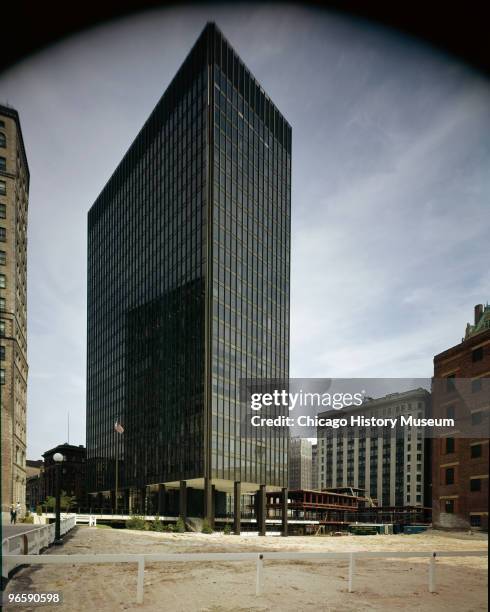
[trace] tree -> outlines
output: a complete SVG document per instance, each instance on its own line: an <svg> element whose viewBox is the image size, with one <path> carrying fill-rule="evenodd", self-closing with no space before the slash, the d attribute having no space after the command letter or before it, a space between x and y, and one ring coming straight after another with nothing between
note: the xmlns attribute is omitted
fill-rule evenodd
<svg viewBox="0 0 490 612"><path fill-rule="evenodd" d="M67 512L76 505L76 497L72 495L68 495L65 491L62 491L60 497L60 504L61 510ZM45 506L47 510L51 510L54 511L56 506L56 498L53 496L48 496L41 506Z"/></svg>

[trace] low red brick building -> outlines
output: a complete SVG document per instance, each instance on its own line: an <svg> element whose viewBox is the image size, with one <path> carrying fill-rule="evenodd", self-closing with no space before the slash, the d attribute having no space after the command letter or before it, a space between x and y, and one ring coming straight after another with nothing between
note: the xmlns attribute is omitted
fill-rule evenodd
<svg viewBox="0 0 490 612"><path fill-rule="evenodd" d="M489 452L488 423L490 407L490 306L476 305L474 324L468 324L465 335L460 344L448 349L434 357L433 416L437 418L455 418L455 428L433 440L433 460L432 489L433 521L434 527L454 529L467 529L471 528L488 529L488 504Z"/></svg>

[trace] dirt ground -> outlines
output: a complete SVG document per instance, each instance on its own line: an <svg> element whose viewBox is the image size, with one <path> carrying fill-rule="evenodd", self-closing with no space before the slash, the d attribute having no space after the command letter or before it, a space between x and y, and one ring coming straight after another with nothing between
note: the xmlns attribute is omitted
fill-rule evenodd
<svg viewBox="0 0 490 612"><path fill-rule="evenodd" d="M57 591L63 594L64 603L57 606L43 606L41 610L91 611L148 610L188 612L263 612L267 611L292 612L315 610L324 612L393 611L475 612L487 610L487 577L488 565L486 557L442 558L437 561L436 577L437 593L428 593L428 559L374 559L357 561L353 593L347 593L348 565L346 561L266 561L263 596L255 596L255 562L181 563L152 563L146 565L144 600L142 605L136 604L136 568L135 564L97 565L32 566L19 570L9 582L5 592L36 592ZM193 534L174 534L77 527L62 548L52 548L45 554L196 552L326 551L407 551L488 550L488 541L485 535L451 534L431 531L420 535L317 537L245 537ZM32 610L36 608L6 606L4 610Z"/></svg>

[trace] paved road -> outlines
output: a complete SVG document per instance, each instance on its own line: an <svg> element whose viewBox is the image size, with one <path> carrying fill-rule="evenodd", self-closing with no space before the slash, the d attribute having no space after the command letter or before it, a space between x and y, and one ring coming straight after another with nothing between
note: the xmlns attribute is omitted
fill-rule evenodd
<svg viewBox="0 0 490 612"><path fill-rule="evenodd" d="M20 534L42 527L42 525L24 524L17 524L15 525L2 525L2 538L11 537L11 536Z"/></svg>

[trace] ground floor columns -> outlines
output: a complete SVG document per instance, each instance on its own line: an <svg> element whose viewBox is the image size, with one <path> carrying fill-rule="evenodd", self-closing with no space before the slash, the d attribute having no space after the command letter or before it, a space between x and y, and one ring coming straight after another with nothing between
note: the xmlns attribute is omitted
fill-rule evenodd
<svg viewBox="0 0 490 612"><path fill-rule="evenodd" d="M257 493L257 501L256 505L257 521L258 533L261 537L266 535L266 485L260 485L259 491Z"/></svg>
<svg viewBox="0 0 490 612"><path fill-rule="evenodd" d="M215 485L212 485L212 520L210 521L210 525L214 530L216 511L216 489Z"/></svg>
<svg viewBox="0 0 490 612"><path fill-rule="evenodd" d="M214 517L215 513L214 506L214 487L211 482L211 478L204 478L204 517L209 523L212 528L214 527Z"/></svg>
<svg viewBox="0 0 490 612"><path fill-rule="evenodd" d="M282 512L281 513L282 524L281 535L286 537L288 534L288 488L287 487L283 488L282 487L281 508Z"/></svg>
<svg viewBox="0 0 490 612"><path fill-rule="evenodd" d="M165 515L165 493L166 493L164 484L159 484L158 487L158 515L161 517Z"/></svg>
<svg viewBox="0 0 490 612"><path fill-rule="evenodd" d="M235 535L240 535L241 519L241 483L238 481L234 481L234 525L233 529Z"/></svg>
<svg viewBox="0 0 490 612"><path fill-rule="evenodd" d="M185 521L187 513L187 492L186 481L180 481L179 507L179 517Z"/></svg>

